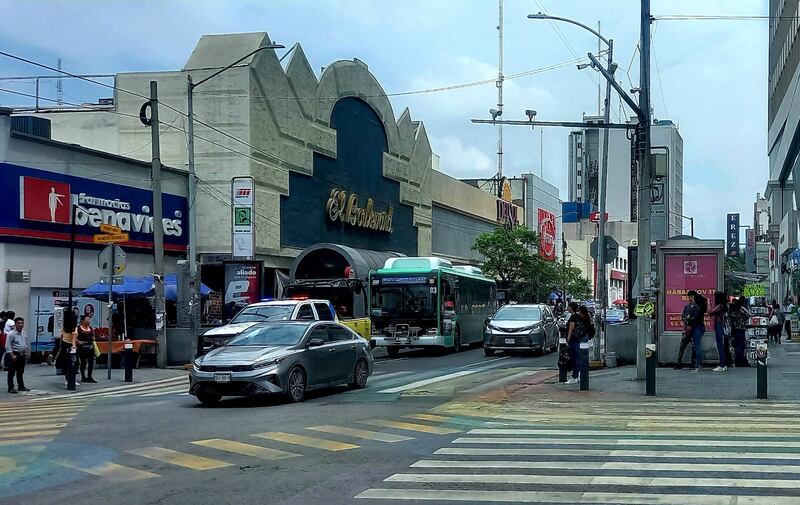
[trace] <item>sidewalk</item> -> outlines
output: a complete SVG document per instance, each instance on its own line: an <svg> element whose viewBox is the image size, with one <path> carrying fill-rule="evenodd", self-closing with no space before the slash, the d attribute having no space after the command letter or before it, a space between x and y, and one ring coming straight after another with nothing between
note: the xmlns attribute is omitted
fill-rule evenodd
<svg viewBox="0 0 800 505"><path fill-rule="evenodd" d="M25 386L32 390L28 393L19 393L15 395L5 393L5 382L7 372L3 371L2 376L4 387L1 394L3 400L26 399L32 397L39 397L63 394L67 393L64 375L55 375L55 368L46 364L36 365L27 364L25 371ZM186 376L187 372L182 368L169 369L147 368L133 369L133 383L124 383L124 369L112 369L112 379L108 381L106 368L102 367L94 369L93 376L97 384L83 383L77 386L77 392L82 393L95 390L105 389L111 387L135 384L141 384Z"/></svg>

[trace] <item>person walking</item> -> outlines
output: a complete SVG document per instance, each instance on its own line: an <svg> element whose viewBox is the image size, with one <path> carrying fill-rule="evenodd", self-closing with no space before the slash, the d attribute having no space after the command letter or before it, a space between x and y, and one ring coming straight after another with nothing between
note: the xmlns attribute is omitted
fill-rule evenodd
<svg viewBox="0 0 800 505"><path fill-rule="evenodd" d="M708 300L701 294L695 292L694 299L694 304L690 316L690 324L692 331L692 339L694 347L695 357L695 366L693 371L698 371L702 370L703 357L702 338L705 332L705 324L704 317L708 310Z"/></svg>
<svg viewBox="0 0 800 505"><path fill-rule="evenodd" d="M689 290L687 293L688 302L682 312L682 320L684 324L683 334L680 342L676 365L673 369L678 370L683 369L683 357L687 347L691 345L690 358L692 368L695 368L695 356L691 325L690 324L690 317L694 309L694 298L697 293L693 290Z"/></svg>
<svg viewBox="0 0 800 505"><path fill-rule="evenodd" d="M8 333L6 338L5 353L6 367L8 371L8 392L12 394L29 391L24 382L24 373L26 360L29 354L28 336L24 329L24 320L21 316L14 319L14 329ZM16 377L17 387L15 390L14 379Z"/></svg>
<svg viewBox="0 0 800 505"><path fill-rule="evenodd" d="M78 356L80 360L80 366L81 382L90 383L96 383L92 376L95 361L94 344L94 331L91 325L91 315L83 315L81 323L77 328Z"/></svg>
<svg viewBox="0 0 800 505"><path fill-rule="evenodd" d="M727 357L725 327L725 321L727 317L728 309L727 295L723 292L717 290L714 294L714 306L709 312L713 317L714 328L717 348L719 356L719 365L712 370L716 372L727 371Z"/></svg>
<svg viewBox="0 0 800 505"><path fill-rule="evenodd" d="M791 320L792 314L795 308L791 300L787 300L787 302L784 306L784 329L786 333L787 337L787 341L791 341L792 337L791 328Z"/></svg>
<svg viewBox="0 0 800 505"><path fill-rule="evenodd" d="M769 341L780 344L781 338L781 334L783 330L785 316L782 310L780 310L780 305L774 302L773 306L773 310L769 320L768 337Z"/></svg>
<svg viewBox="0 0 800 505"><path fill-rule="evenodd" d="M0 314L0 370L4 370L5 366L4 367L5 359L4 360L5 353L5 346L6 340L5 325L7 317L7 313L3 310Z"/></svg>
<svg viewBox="0 0 800 505"><path fill-rule="evenodd" d="M570 302L568 306L569 317L567 321L567 342L570 355L570 360L572 364L572 371L571 378L567 380L566 384L574 384L578 382L580 365L580 344L581 340L585 334L585 327L581 316L579 313L580 305L576 302Z"/></svg>
<svg viewBox="0 0 800 505"><path fill-rule="evenodd" d="M14 330L15 324L15 320L16 316L14 311L6 311L6 319L4 327L4 332L7 334Z"/></svg>
<svg viewBox="0 0 800 505"><path fill-rule="evenodd" d="M746 346L746 330L748 322L751 316L750 312L746 309L744 296L734 300L729 307L729 315L733 339L734 351L733 365L737 367L748 367L749 365L745 354Z"/></svg>

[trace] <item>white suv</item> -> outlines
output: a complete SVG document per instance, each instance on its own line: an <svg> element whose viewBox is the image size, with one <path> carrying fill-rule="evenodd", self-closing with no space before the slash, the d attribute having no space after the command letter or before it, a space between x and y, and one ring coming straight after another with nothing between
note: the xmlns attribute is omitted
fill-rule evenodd
<svg viewBox="0 0 800 505"><path fill-rule="evenodd" d="M275 300L251 304L244 308L226 325L210 329L198 337L197 356L204 355L215 347L225 345L229 340L243 331L258 323L263 322L283 320L309 320L336 321L335 311L331 303L327 300L308 299L300 300L293 300Z"/></svg>

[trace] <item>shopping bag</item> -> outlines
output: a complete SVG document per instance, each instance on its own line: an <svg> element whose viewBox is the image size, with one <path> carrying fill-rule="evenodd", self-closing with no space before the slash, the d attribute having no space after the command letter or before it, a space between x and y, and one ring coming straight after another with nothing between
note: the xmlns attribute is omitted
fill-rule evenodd
<svg viewBox="0 0 800 505"><path fill-rule="evenodd" d="M97 345L96 341L92 341L92 346L95 357L99 357L101 354L101 352L98 345Z"/></svg>

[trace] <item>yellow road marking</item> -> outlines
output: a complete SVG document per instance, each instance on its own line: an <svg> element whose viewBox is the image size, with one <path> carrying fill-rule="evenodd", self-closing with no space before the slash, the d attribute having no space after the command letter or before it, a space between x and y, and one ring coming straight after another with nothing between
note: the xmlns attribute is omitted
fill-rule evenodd
<svg viewBox="0 0 800 505"><path fill-rule="evenodd" d="M7 457L0 457L0 475L11 472L17 469L17 464L15 460Z"/></svg>
<svg viewBox="0 0 800 505"><path fill-rule="evenodd" d="M339 451L359 448L361 446L346 443L338 442L312 437L281 432L266 432L252 435L256 437L287 443L331 451Z"/></svg>
<svg viewBox="0 0 800 505"><path fill-rule="evenodd" d="M430 414L426 414L416 414L404 416L405 417L413 419L443 423L451 420L453 417Z"/></svg>
<svg viewBox="0 0 800 505"><path fill-rule="evenodd" d="M55 424L28 424L21 426L6 426L0 425L0 432L14 432L24 430L31 430L29 429L40 430L62 428L67 425L64 423L57 423Z"/></svg>
<svg viewBox="0 0 800 505"><path fill-rule="evenodd" d="M28 415L50 413L77 413L84 409L84 406L69 406L67 407L59 407L23 409L4 409L0 410L0 415L4 416L21 415Z"/></svg>
<svg viewBox="0 0 800 505"><path fill-rule="evenodd" d="M48 442L52 441L52 437L47 437L45 438L31 438L12 440L0 440L0 446L18 445L25 444L39 444Z"/></svg>
<svg viewBox="0 0 800 505"><path fill-rule="evenodd" d="M390 443L412 440L413 437L378 432L354 428L334 426L330 425L307 427L306 429L320 432L350 436L356 438L373 440Z"/></svg>
<svg viewBox="0 0 800 505"><path fill-rule="evenodd" d="M47 436L52 435L57 435L59 432L59 430L41 430L39 431L29 431L0 434L0 439L26 438L35 437Z"/></svg>
<svg viewBox="0 0 800 505"><path fill-rule="evenodd" d="M112 462L107 462L93 466L87 467L74 465L68 461L61 460L56 463L62 466L112 480L118 482L122 482L140 480L148 478L158 477L158 474L120 465Z"/></svg>
<svg viewBox="0 0 800 505"><path fill-rule="evenodd" d="M205 470L221 468L231 466L233 464L214 459L171 450L159 447L148 447L140 449L128 450L129 453L163 462L196 470Z"/></svg>
<svg viewBox="0 0 800 505"><path fill-rule="evenodd" d="M190 442L194 444L224 451L236 453L268 460L275 460L296 457L301 455L293 453L250 444L223 439L208 439Z"/></svg>
<svg viewBox="0 0 800 505"><path fill-rule="evenodd" d="M414 423L376 419L371 420L359 421L359 423L375 426L377 426L412 431L441 435L459 433L460 431L455 429L438 427Z"/></svg>
<svg viewBox="0 0 800 505"><path fill-rule="evenodd" d="M0 416L0 423L5 423L19 420L27 422L55 422L61 420L68 421L75 417L76 414L69 413L67 414L58 414L36 415L25 416L21 415L4 417Z"/></svg>

